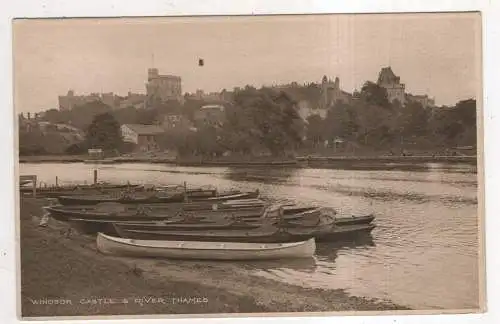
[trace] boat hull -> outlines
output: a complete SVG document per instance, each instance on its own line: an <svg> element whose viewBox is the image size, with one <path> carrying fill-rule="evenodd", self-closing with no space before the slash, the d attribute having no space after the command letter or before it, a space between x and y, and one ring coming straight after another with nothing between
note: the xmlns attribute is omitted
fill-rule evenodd
<svg viewBox="0 0 500 324"><path fill-rule="evenodd" d="M83 206L96 205L102 203L138 204L158 204L177 203L181 203L185 201L185 197L183 193L177 194L165 197L158 196L142 197L118 197L106 196L91 198L93 197L79 196L59 196L58 200L61 205L70 206ZM228 201L233 199L237 200L246 199L253 199L258 198L258 192L249 192L247 193L242 193L226 195L205 197L206 196L198 196L194 197L188 196L188 199L193 202L199 202L214 203Z"/></svg>
<svg viewBox="0 0 500 324"><path fill-rule="evenodd" d="M242 222L225 223L205 222L197 221L199 222L192 223L180 221L168 221L163 225L153 221L140 223L135 221L125 222L127 221L118 222L115 220L98 220L76 219L69 219L70 224L81 232L87 234L95 234L99 232L106 234L117 234L113 225L115 223L128 230L171 230L194 231L211 230L215 229L220 230L229 230L234 229L238 230L243 229L253 229L259 227L255 224L249 224Z"/></svg>
<svg viewBox="0 0 500 324"><path fill-rule="evenodd" d="M264 211L264 207L234 208L225 208L214 210L208 207L197 209L190 209L184 210L182 205L171 208L168 204L164 206L160 205L145 205L137 206L116 204L112 203L93 206L49 206L45 208L51 215L55 219L62 221L67 221L71 219L79 219L88 221L107 222L121 222L119 221L134 222L157 221L169 220L173 218L185 217L195 219L201 222L210 222L219 221L223 218L251 217L257 219L262 219L262 215Z"/></svg>
<svg viewBox="0 0 500 324"><path fill-rule="evenodd" d="M117 190L130 188L131 189L138 187L139 185L124 184L110 185L102 185L96 184L98 185L83 185L52 187L40 187L36 188L37 194L44 194L57 193L62 194L66 192L85 192L97 190L99 191L106 190ZM32 188L28 186L23 187L19 190L24 193L24 192L28 193L32 192Z"/></svg>
<svg viewBox="0 0 500 324"><path fill-rule="evenodd" d="M145 204L166 203L181 202L185 199L183 195L173 195L175 196L163 197L156 197L134 198L120 198L106 197L91 199L93 198L82 196L62 196L58 197L58 200L61 205L68 206L87 206L96 205L100 203L109 203L132 204Z"/></svg>
<svg viewBox="0 0 500 324"><path fill-rule="evenodd" d="M100 253L124 256L147 257L178 259L217 260L263 260L297 258L309 258L313 256L316 248L314 238L303 241L288 243L269 244L255 243L257 244L226 242L201 242L169 241L133 240L114 237L99 233L97 237L97 247Z"/></svg>
<svg viewBox="0 0 500 324"><path fill-rule="evenodd" d="M375 216L373 215L367 215L365 216L360 216L342 217L338 217L335 221L336 225L341 226L353 225L368 224L372 222L375 218Z"/></svg>
<svg viewBox="0 0 500 324"><path fill-rule="evenodd" d="M127 229L115 223L113 225L116 232L120 237L141 240L148 240L187 241L225 242L258 243L284 243L301 241L305 241L315 237L316 230L281 230L274 227L270 228L258 228L254 230L224 230L202 231L146 230L135 230Z"/></svg>
<svg viewBox="0 0 500 324"><path fill-rule="evenodd" d="M350 240L358 238L362 236L370 235L373 230L376 226L375 224L356 224L354 225L350 225L336 226L329 230L323 231L318 233L315 237L317 242L324 242L341 241Z"/></svg>

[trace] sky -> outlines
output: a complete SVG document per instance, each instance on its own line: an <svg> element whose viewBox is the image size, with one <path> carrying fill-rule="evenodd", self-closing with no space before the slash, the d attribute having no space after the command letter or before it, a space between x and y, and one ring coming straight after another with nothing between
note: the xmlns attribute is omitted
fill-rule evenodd
<svg viewBox="0 0 500 324"><path fill-rule="evenodd" d="M121 18L79 19L49 19L15 20L13 27L14 87L14 102L17 112L36 112L58 107L58 97L71 89L77 94L87 94L93 92L112 92L125 96L128 91L144 93L148 67L157 67L161 74L181 75L183 92L194 92L197 88L209 92L250 84L256 86L293 82L320 82L323 75L340 78L341 89L350 92L360 88L366 80L376 81L381 67L390 66L410 93L434 96L438 105L452 105L460 100L477 97L481 78L481 42L480 15L475 13L387 14L270 16ZM204 60L204 67L197 66L200 58Z"/></svg>

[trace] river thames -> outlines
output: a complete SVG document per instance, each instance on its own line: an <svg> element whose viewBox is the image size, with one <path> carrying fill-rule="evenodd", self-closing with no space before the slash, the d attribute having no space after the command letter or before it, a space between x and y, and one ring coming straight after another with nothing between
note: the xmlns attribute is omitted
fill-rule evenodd
<svg viewBox="0 0 500 324"><path fill-rule="evenodd" d="M318 243L314 264L279 264L241 265L241 270L251 274L306 287L330 289L342 289L353 295L388 300L417 309L467 309L479 307L479 255L478 183L475 166L430 164L416 170L371 170L244 168L208 167L183 167L154 164L117 164L99 166L99 181L159 184L181 184L185 181L190 186L213 185L222 190L233 188L248 190L259 189L264 196L293 200L300 203L335 207L340 214L352 215L375 214L377 226L369 239L350 244ZM26 164L22 163L18 172L23 175L35 174L42 183L53 184L57 175L60 184L92 182L94 165L79 163L54 163Z"/></svg>

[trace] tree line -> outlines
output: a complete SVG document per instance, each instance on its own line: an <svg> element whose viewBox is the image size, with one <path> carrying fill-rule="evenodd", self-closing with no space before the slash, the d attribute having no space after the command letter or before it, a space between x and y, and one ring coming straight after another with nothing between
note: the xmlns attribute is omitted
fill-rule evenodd
<svg viewBox="0 0 500 324"><path fill-rule="evenodd" d="M358 147L381 151L393 151L415 147L433 150L463 145L476 145L476 100L470 99L461 101L452 107L427 108L416 102L407 102L404 106L397 102L389 102L385 89L372 82L366 82L360 91L348 102L338 102L329 108L324 119L315 114L304 120L300 117L297 106L298 100L320 100L317 85L295 86L292 91L280 88L263 87L259 89L249 86L235 91L231 102L225 105L225 123L219 124L197 125L196 132L186 128L168 130L156 140L162 149L176 149L182 155L219 156L228 152L244 156L267 152L274 156L282 156L299 150L313 152L323 149L339 139L345 143L352 143ZM43 119L53 123L68 123L85 131L85 141L71 145L66 150L67 154L76 154L92 147L117 150L123 152L131 149L121 141L120 125L128 123L152 124L160 120L167 113L181 114L193 122L194 112L207 102L190 99L181 104L177 102L152 102L149 109L126 108L114 110L100 102L89 103L69 111L48 110ZM20 147L23 141L20 133Z"/></svg>

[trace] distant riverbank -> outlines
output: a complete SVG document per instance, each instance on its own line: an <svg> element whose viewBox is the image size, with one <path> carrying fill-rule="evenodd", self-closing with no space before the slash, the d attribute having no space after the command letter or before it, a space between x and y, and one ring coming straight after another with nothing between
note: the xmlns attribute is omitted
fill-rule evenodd
<svg viewBox="0 0 500 324"><path fill-rule="evenodd" d="M182 159L155 157L125 157L111 158L100 160L93 162L86 156L76 155L59 155L57 156L25 156L19 157L19 163L72 163L107 164L130 163L147 163L170 164L182 166L202 166L251 167L337 167L341 168L352 167L365 167L390 166L394 164L401 164L412 165L432 163L463 163L477 165L477 156L418 155L412 156L344 156L305 156L287 159L273 159L267 158L263 159L257 158L228 159L224 158L204 160L200 159Z"/></svg>

